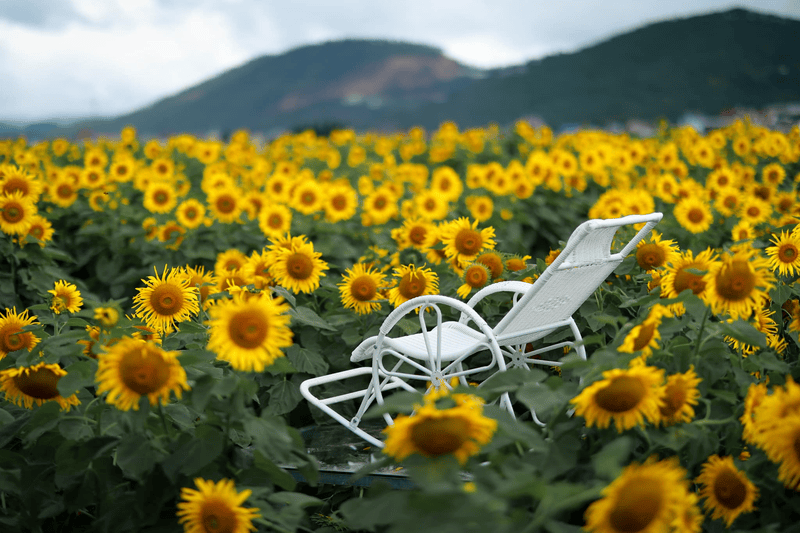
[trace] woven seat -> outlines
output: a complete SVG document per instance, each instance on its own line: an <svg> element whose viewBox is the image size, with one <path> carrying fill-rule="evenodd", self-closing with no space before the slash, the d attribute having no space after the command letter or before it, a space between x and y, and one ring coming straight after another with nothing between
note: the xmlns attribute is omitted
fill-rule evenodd
<svg viewBox="0 0 800 533"><path fill-rule="evenodd" d="M300 392L310 403L373 445L383 447L383 442L360 429L361 418L371 405L384 403L384 393L399 389L411 391L449 385L453 377L466 385L468 376L486 375L513 367L530 368L535 365L560 366L559 358L541 359L540 354L553 351L563 354L564 347L573 348L584 361L586 354L581 335L572 316L662 218L661 212L645 215L633 215L616 219L586 221L575 229L560 254L532 284L515 281L499 282L481 289L466 303L448 296L432 295L414 298L399 306L386 317L377 335L364 340L352 353L351 363L370 361L370 365L309 379L301 383ZM491 326L476 311L475 306L488 295L506 293L514 304L495 326ZM312 388L329 383L357 379L365 380L370 376L365 388L321 399L311 392ZM617 254L611 251L615 235L620 226L643 225ZM531 344L562 328L568 328L574 339L534 348ZM353 399L361 400L355 416L348 419L331 406ZM500 397L500 406L515 415L507 392ZM407 316L419 322L419 332L405 333L409 326ZM459 316L458 320L442 320L447 308ZM392 424L391 416L384 414L385 423Z"/></svg>

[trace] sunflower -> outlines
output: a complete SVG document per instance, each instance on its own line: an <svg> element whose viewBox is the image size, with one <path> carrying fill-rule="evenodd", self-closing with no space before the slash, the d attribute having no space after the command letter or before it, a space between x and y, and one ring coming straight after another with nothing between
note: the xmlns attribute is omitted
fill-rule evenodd
<svg viewBox="0 0 800 533"><path fill-rule="evenodd" d="M494 210L494 204L492 199L490 196L480 195L481 196L471 195L465 199L466 206L472 217L479 222L484 222L490 219Z"/></svg>
<svg viewBox="0 0 800 533"><path fill-rule="evenodd" d="M448 202L434 191L426 189L417 193L414 198L415 205L418 216L426 220L433 221L445 219L450 211L450 206Z"/></svg>
<svg viewBox="0 0 800 533"><path fill-rule="evenodd" d="M34 203L38 200L43 190L43 184L34 176L29 174L26 170L15 165L2 165L2 171L0 174L0 194L11 195L15 192L20 192L23 198L27 198Z"/></svg>
<svg viewBox="0 0 800 533"><path fill-rule="evenodd" d="M189 229L194 229L203 224L205 217L206 209L202 202L193 198L185 200L177 207L175 214L178 222L185 227Z"/></svg>
<svg viewBox="0 0 800 533"><path fill-rule="evenodd" d="M674 260L678 252L677 244L672 240L663 240L658 232L652 232L649 241L642 240L637 244L636 257L637 262L642 269L646 271L651 271L666 265Z"/></svg>
<svg viewBox="0 0 800 533"><path fill-rule="evenodd" d="M463 189L463 184L455 170L448 166L437 167L432 173L430 188L435 192L441 195L448 201L456 201L461 196Z"/></svg>
<svg viewBox="0 0 800 533"><path fill-rule="evenodd" d="M359 203L357 191L347 183L337 183L329 187L323 201L323 205L326 220L332 223L348 220L354 216Z"/></svg>
<svg viewBox="0 0 800 533"><path fill-rule="evenodd" d="M741 220L745 220L754 226L767 221L771 215L773 209L770 203L760 198L753 196L744 199L738 211L738 214Z"/></svg>
<svg viewBox="0 0 800 533"><path fill-rule="evenodd" d="M756 309L761 308L768 297L768 292L774 285L775 278L770 269L768 260L762 257L756 249L744 247L739 247L736 251L726 256L720 261L715 261L710 264L707 272L703 277L703 281L707 286L702 298L715 314L727 313L732 319L742 318L747 319Z"/></svg>
<svg viewBox="0 0 800 533"><path fill-rule="evenodd" d="M596 426L600 428L607 428L613 419L618 433L637 425L644 426L645 420L656 423L660 420L660 409L663 405L664 389L664 371L651 366L637 365L626 369L613 369L602 373L603 379L590 385L570 402L576 406L574 413L585 418L587 427Z"/></svg>
<svg viewBox="0 0 800 533"><path fill-rule="evenodd" d="M150 168L157 177L161 179L170 179L174 176L175 164L173 160L166 156L161 156L152 161Z"/></svg>
<svg viewBox="0 0 800 533"><path fill-rule="evenodd" d="M290 232L292 219L292 213L291 209L283 204L277 203L272 203L264 206L259 214L259 227L265 236L269 238L278 237Z"/></svg>
<svg viewBox="0 0 800 533"><path fill-rule="evenodd" d="M131 155L125 155L120 157L115 157L108 170L108 176L112 181L122 183L129 182L133 177L136 167L136 161Z"/></svg>
<svg viewBox="0 0 800 533"><path fill-rule="evenodd" d="M158 233L157 235L159 242L166 243L164 247L171 250L178 250L183 240L184 236L187 230L176 221L170 220L158 229Z"/></svg>
<svg viewBox="0 0 800 533"><path fill-rule="evenodd" d="M369 223L363 225L379 225L384 224L392 218L397 216L399 212L398 203L398 198L394 191L385 185L376 189L365 198L363 204L362 223L365 221Z"/></svg>
<svg viewBox="0 0 800 533"><path fill-rule="evenodd" d="M84 155L84 167L96 167L104 169L108 163L108 156L103 149L96 147L92 147L87 149Z"/></svg>
<svg viewBox="0 0 800 533"><path fill-rule="evenodd" d="M457 295L463 299L467 297L473 289L479 289L485 286L491 279L491 270L485 265L477 261L472 263L464 269L461 275L463 283L457 290Z"/></svg>
<svg viewBox="0 0 800 533"><path fill-rule="evenodd" d="M67 311L70 313L74 313L78 312L83 304L83 300L81 295L74 284L60 280L55 282L55 288L46 292L53 295L50 308L55 314L59 314L63 311Z"/></svg>
<svg viewBox="0 0 800 533"><path fill-rule="evenodd" d="M270 272L276 280L279 285L296 293L311 293L319 287L321 276L325 276L324 270L328 270L328 264L320 258L322 254L314 251L312 242L293 243L290 247L277 249L274 262L270 267Z"/></svg>
<svg viewBox="0 0 800 533"><path fill-rule="evenodd" d="M219 276L232 272L239 271L247 261L247 256L238 249L232 248L218 254L215 262L214 273Z"/></svg>
<svg viewBox="0 0 800 533"><path fill-rule="evenodd" d="M21 313L17 313L15 307L11 309L5 308L5 315L0 314L0 360L6 357L9 353L17 350L26 349L29 351L41 340L31 332L27 331L23 331L23 327L40 323L36 321L37 316L30 316L28 309Z"/></svg>
<svg viewBox="0 0 800 533"><path fill-rule="evenodd" d="M773 236L771 242L775 245L766 248L767 255L770 257L770 267L780 275L785 276L793 276L800 272L800 233L784 231L778 236Z"/></svg>
<svg viewBox="0 0 800 533"><path fill-rule="evenodd" d="M54 401L58 403L62 410L69 411L72 406L77 406L80 402L75 394L65 398L59 392L57 386L60 378L68 374L57 364L47 364L43 362L33 366L8 369L0 372L0 388L5 394L7 400L19 406L23 406L27 409L32 409L34 403L39 406L46 402Z"/></svg>
<svg viewBox="0 0 800 533"><path fill-rule="evenodd" d="M435 225L423 218L413 216L404 220L403 225L399 228L392 230L392 236L397 244L398 251L411 247L425 253L436 243L438 236L437 229Z"/></svg>
<svg viewBox="0 0 800 533"><path fill-rule="evenodd" d="M680 200L674 209L673 213L675 218L682 227L695 234L705 232L711 225L713 221L713 215L710 206L704 201L696 197L692 196Z"/></svg>
<svg viewBox="0 0 800 533"><path fill-rule="evenodd" d="M662 298L677 298L684 290L691 290L695 296L702 297L706 287L703 276L716 257L712 249L708 248L695 257L692 251L688 250L679 255L666 267L665 272L660 279L660 293ZM679 316L686 312L683 303L678 303L667 306L672 314Z"/></svg>
<svg viewBox="0 0 800 533"><path fill-rule="evenodd" d="M107 307L96 307L94 310L94 319L98 321L104 329L111 329L118 323L120 316L119 310L113 306Z"/></svg>
<svg viewBox="0 0 800 533"><path fill-rule="evenodd" d="M216 354L218 359L226 361L236 370L261 372L277 358L283 356L281 349L292 345L292 332L289 326L290 318L288 314L289 306L280 298L272 298L264 292L246 297L240 292L231 299L221 300L209 309L210 320L205 323L211 327L208 348Z"/></svg>
<svg viewBox="0 0 800 533"><path fill-rule="evenodd" d="M241 274L248 284L252 284L257 289L263 289L266 287L274 285L274 281L272 276L269 271L272 260L271 256L267 251L263 250L259 253L254 251L241 268Z"/></svg>
<svg viewBox="0 0 800 533"><path fill-rule="evenodd" d="M782 307L784 314L784 318L788 331L793 332L800 332L800 300L796 299L789 299L784 303Z"/></svg>
<svg viewBox="0 0 800 533"><path fill-rule="evenodd" d="M9 195L0 195L0 228L5 234L14 235L26 235L32 222L33 215L37 213L37 209L33 202L28 198L24 197L21 192L17 191Z"/></svg>
<svg viewBox="0 0 800 533"><path fill-rule="evenodd" d="M690 524L696 524L692 507L696 507L687 488L686 473L675 457L657 462L652 456L643 464L633 463L627 466L613 482L602 490L602 498L592 503L585 512L586 523L583 529L595 533L659 533L671 531L670 526L677 521L685 520L686 514L690 514Z"/></svg>
<svg viewBox="0 0 800 533"><path fill-rule="evenodd" d="M140 398L146 395L151 406L169 402L170 392L174 392L177 398L181 398L183 390L189 390L186 373L177 358L178 351L166 351L152 341L128 337L124 337L113 345L104 347L105 353L99 356L96 377L98 396L108 391L106 402L120 410L127 411L131 409L138 410Z"/></svg>
<svg viewBox="0 0 800 533"><path fill-rule="evenodd" d="M323 206L323 197L321 184L311 177L306 179L300 179L298 183L294 186L289 203L291 207L302 214L309 215L321 210Z"/></svg>
<svg viewBox="0 0 800 533"><path fill-rule="evenodd" d="M240 189L235 186L214 189L207 194L207 204L213 217L223 223L229 223L238 222L244 209L243 195Z"/></svg>
<svg viewBox="0 0 800 533"><path fill-rule="evenodd" d="M665 425L672 425L681 422L691 422L695 414L692 406L697 404L700 396L697 386L702 380L697 376L692 366L687 372L675 374L668 376L664 392L663 403L660 409L661 416L660 421Z"/></svg>
<svg viewBox="0 0 800 533"><path fill-rule="evenodd" d="M767 387L765 383L751 383L745 398L743 415L739 418L743 428L742 437L744 441L752 444L756 444L761 432L757 429L755 416L758 408L767 394Z"/></svg>
<svg viewBox="0 0 800 533"><path fill-rule="evenodd" d="M422 267L418 268L411 264L409 265L402 265L394 269L394 275L397 280L397 285L388 291L388 297L391 304L395 307L413 298L424 295L434 294L438 293L438 278L437 274L428 268Z"/></svg>
<svg viewBox="0 0 800 533"><path fill-rule="evenodd" d="M250 489L237 493L233 480L223 479L217 483L199 478L195 478L194 483L199 490L191 489L185 487L181 489L181 501L177 504L179 523L184 524L184 533L246 533L257 530L251 521L260 516L257 508L245 508L241 506L251 494Z"/></svg>
<svg viewBox="0 0 800 533"><path fill-rule="evenodd" d="M758 442L759 447L763 449L769 459L779 465L778 478L786 487L796 491L800 490L800 415L796 410L782 418L770 431L766 432Z"/></svg>
<svg viewBox="0 0 800 533"><path fill-rule="evenodd" d="M217 293L217 280L213 272L206 272L204 266L193 267L187 266L181 270L182 275L188 279L188 287L197 287L199 298L199 303L205 310L214 301L207 298L212 294Z"/></svg>
<svg viewBox="0 0 800 533"><path fill-rule="evenodd" d="M641 352L640 356L642 361L652 354L652 350L658 347L658 342L661 338L658 329L664 316L668 315L668 311L665 306L655 305L650 310L648 315L642 323L633 327L624 339L622 344L617 350L622 353L628 353Z"/></svg>
<svg viewBox="0 0 800 533"><path fill-rule="evenodd" d="M495 245L494 236L494 228L488 227L481 230L477 229L477 221L470 223L469 219L464 216L440 227L439 238L444 245L444 250L447 257L455 260L462 265L474 261L478 254L488 249L493 249Z"/></svg>
<svg viewBox="0 0 800 533"><path fill-rule="evenodd" d="M58 178L50 183L48 188L49 200L60 207L67 208L74 204L78 197L78 188L76 183L69 177L65 175Z"/></svg>
<svg viewBox="0 0 800 533"><path fill-rule="evenodd" d="M291 186L294 179L290 175L280 172L276 172L268 179L265 185L265 190L272 202L279 203L288 203L291 195Z"/></svg>
<svg viewBox="0 0 800 533"><path fill-rule="evenodd" d="M786 172L783 166L777 163L771 163L764 167L761 172L762 180L764 183L777 188L783 181L786 175Z"/></svg>
<svg viewBox="0 0 800 533"><path fill-rule="evenodd" d="M526 256L513 255L506 258L504 262L504 265L507 270L511 272L517 272L525 269L528 267L527 262L532 257L525 255Z"/></svg>
<svg viewBox="0 0 800 533"><path fill-rule="evenodd" d="M181 322L190 319L191 315L199 313L198 290L194 287L189 287L189 280L182 276L180 269L171 268L168 272L166 265L160 278L157 271L154 267L155 276L149 276L144 282L146 287L137 289L137 295L133 298L135 315L143 320L148 326L161 333L168 333L173 330L176 322Z"/></svg>
<svg viewBox="0 0 800 533"><path fill-rule="evenodd" d="M338 286L342 303L345 308L352 309L358 314L368 314L380 308L381 292L385 287L385 275L362 263L354 264L353 269L347 269L342 281Z"/></svg>
<svg viewBox="0 0 800 533"><path fill-rule="evenodd" d="M497 426L497 421L483 416L482 400L474 396L463 394L454 394L450 396L456 406L445 409L437 409L435 399L443 394L437 394L427 397L424 405L417 405L414 414L410 416L400 415L394 420L394 424L383 429L387 436L383 453L400 461L413 454L417 454L430 458L436 458L446 455L453 455L462 465L466 463L467 459L480 451L480 447L491 441Z"/></svg>
<svg viewBox="0 0 800 533"><path fill-rule="evenodd" d="M745 197L741 190L735 187L725 187L719 189L714 199L714 206L717 211L724 216L727 217L733 216L739 209L743 202Z"/></svg>
<svg viewBox="0 0 800 533"><path fill-rule="evenodd" d="M731 456L722 458L715 454L709 457L702 467L701 474L696 478L695 482L701 485L699 493L700 498L705 498L704 507L708 510L713 512L712 519L723 518L728 529L737 517L743 513L752 512L755 508L753 504L758 497L758 490L742 471L738 470L734 464Z"/></svg>
<svg viewBox="0 0 800 533"><path fill-rule="evenodd" d="M752 224L746 220L741 220L735 224L731 231L731 238L733 242L748 241L753 239L757 236L755 230Z"/></svg>
<svg viewBox="0 0 800 533"><path fill-rule="evenodd" d="M48 219L38 214L33 214L30 219L30 225L25 237L30 237L38 241L39 246L43 248L47 242L51 241L54 233L52 225Z"/></svg>

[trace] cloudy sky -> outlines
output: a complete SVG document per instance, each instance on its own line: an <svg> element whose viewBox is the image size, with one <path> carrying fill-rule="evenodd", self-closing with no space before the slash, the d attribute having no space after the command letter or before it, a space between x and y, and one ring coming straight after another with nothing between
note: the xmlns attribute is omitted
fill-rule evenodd
<svg viewBox="0 0 800 533"><path fill-rule="evenodd" d="M654 3L638 0L406 0L33 0L0 0L0 121L28 122L32 120L118 114L129 112L264 54L278 54L302 45L350 37L383 38L429 44L441 48L448 57L478 67L508 66L554 53L573 51L613 35L656 21L741 7L756 11L800 19L800 0L660 0Z"/></svg>

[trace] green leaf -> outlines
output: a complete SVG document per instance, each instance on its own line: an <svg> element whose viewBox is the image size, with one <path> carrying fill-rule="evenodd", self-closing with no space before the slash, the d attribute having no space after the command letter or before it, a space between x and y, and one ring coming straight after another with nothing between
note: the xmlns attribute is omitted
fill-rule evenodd
<svg viewBox="0 0 800 533"><path fill-rule="evenodd" d="M418 333L421 329L420 323L418 318L410 318L406 317L401 319L400 319L396 325L399 328L407 335L412 335Z"/></svg>
<svg viewBox="0 0 800 533"><path fill-rule="evenodd" d="M265 371L271 374L275 375L296 373L297 371L286 357L279 357L274 360L272 364L266 367L265 366Z"/></svg>
<svg viewBox="0 0 800 533"><path fill-rule="evenodd" d="M337 330L312 310L306 307L298 307L295 309L291 309L289 313L297 322L317 328L331 331L335 331Z"/></svg>
<svg viewBox="0 0 800 533"><path fill-rule="evenodd" d="M596 472L599 477L609 480L613 480L618 476L622 469L622 465L626 463L633 447L633 442L630 437L624 436L611 441L607 444L597 453L592 458L592 463Z"/></svg>
<svg viewBox="0 0 800 533"><path fill-rule="evenodd" d="M301 372L309 373L314 376L321 376L328 372L329 365L319 353L311 351L301 347L293 350L287 349L287 357L294 368ZM289 348L296 348L294 346Z"/></svg>
<svg viewBox="0 0 800 533"><path fill-rule="evenodd" d="M124 436L120 442L116 452L116 463L122 470L125 475L133 479L142 480L145 476L153 467L157 459L157 451L152 447L148 438L141 434L133 433Z"/></svg>
<svg viewBox="0 0 800 533"><path fill-rule="evenodd" d="M93 386L98 366L97 360L91 359L75 362L66 368L67 375L59 379L57 386L58 391L63 397L67 397L77 392L83 388Z"/></svg>
<svg viewBox="0 0 800 533"><path fill-rule="evenodd" d="M297 386L289 380L283 380L275 384L268 389L269 397L269 402L266 407L266 411L271 414L278 415L286 414L295 408L302 399L302 396Z"/></svg>
<svg viewBox="0 0 800 533"><path fill-rule="evenodd" d="M257 450L254 453L254 466L259 469L265 472L274 483L281 488L288 491L294 490L296 486L296 482L292 475L287 472L268 459L261 451Z"/></svg>
<svg viewBox="0 0 800 533"><path fill-rule="evenodd" d="M739 319L731 323L723 322L719 322L718 325L725 335L732 337L737 340L744 343L755 347L762 348L766 348L766 335L758 330L751 324L741 319Z"/></svg>

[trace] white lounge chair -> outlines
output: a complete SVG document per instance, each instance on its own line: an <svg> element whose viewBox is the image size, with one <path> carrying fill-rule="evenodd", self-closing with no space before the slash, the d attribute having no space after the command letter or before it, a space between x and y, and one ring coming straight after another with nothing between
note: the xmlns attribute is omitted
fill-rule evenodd
<svg viewBox="0 0 800 533"><path fill-rule="evenodd" d="M384 403L384 393L395 390L417 391L429 387L449 386L451 378L457 378L465 385L467 376L503 371L510 367L529 368L533 365L560 366L560 361L537 359L539 354L572 346L584 361L586 353L581 336L572 315L662 218L661 212L645 215L633 215L615 219L585 221L575 229L560 254L532 284L516 281L499 282L481 289L467 303L442 295L420 296L399 306L386 317L377 335L362 342L351 355L351 362L371 361L370 365L309 379L301 383L300 392L312 404L371 444L383 448L383 442L360 427L362 417L371 405ZM501 292L510 293L512 308L492 327L475 310L476 304L487 296ZM314 386L370 375L366 388L325 398L316 397L311 391ZM562 328L569 328L574 339L531 350L530 344ZM616 232L621 226L642 224L636 234L615 253L611 250ZM356 414L349 419L333 409L332 405L355 399L361 401ZM419 322L420 332L411 334L404 333L409 327L408 314ZM460 315L458 320L443 320L443 308L450 308ZM507 393L500 398L500 406L515 415ZM386 424L393 424L391 415L384 414ZM416 381L421 387L411 386Z"/></svg>

